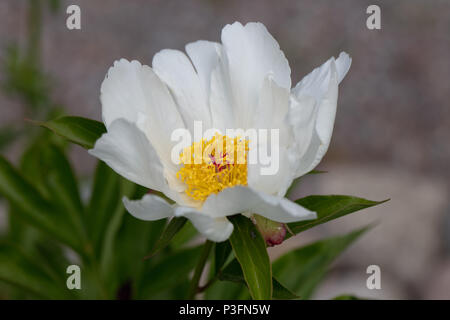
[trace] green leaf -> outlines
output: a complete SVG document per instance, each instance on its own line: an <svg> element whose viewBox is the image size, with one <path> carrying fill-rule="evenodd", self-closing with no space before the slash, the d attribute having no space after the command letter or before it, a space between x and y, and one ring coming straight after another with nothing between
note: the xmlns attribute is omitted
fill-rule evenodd
<svg viewBox="0 0 450 320"><path fill-rule="evenodd" d="M161 250L167 246L175 235L180 231L187 221L187 219L183 217L175 217L170 220L170 221L164 230L162 234L157 242L149 254L146 255L145 259L151 258L152 257Z"/></svg>
<svg viewBox="0 0 450 320"><path fill-rule="evenodd" d="M21 160L20 170L24 177L62 211L71 215L72 223L76 224L80 228L82 217L83 206L80 197L77 181L70 164L61 147L45 139L37 139L24 153Z"/></svg>
<svg viewBox="0 0 450 320"><path fill-rule="evenodd" d="M223 281L229 281L233 282L246 284L242 271L241 267L236 259L233 259L227 266L223 271L219 273L219 279ZM279 282L279 281L272 277L273 287L273 298L276 299L285 300L298 299L299 297L293 293Z"/></svg>
<svg viewBox="0 0 450 320"><path fill-rule="evenodd" d="M75 143L87 149L93 148L96 141L102 134L106 132L106 129L103 123L90 119L79 117L69 116L66 116L45 122L37 121L31 121L34 123L50 130L74 143Z"/></svg>
<svg viewBox="0 0 450 320"><path fill-rule="evenodd" d="M60 212L66 212L68 219L79 237L87 244L87 234L83 219L83 207L78 188L78 184L69 162L60 148L54 145L46 145L41 151L43 158L43 164L40 169L41 173L46 177L42 179L46 182L47 191L53 204L57 205Z"/></svg>
<svg viewBox="0 0 450 320"><path fill-rule="evenodd" d="M127 213L122 217L122 222L113 243L112 259L111 268L108 272L109 278L107 280L115 283L108 284L111 291L119 288L124 284L128 282L132 284L133 290L135 290L142 281L145 281L146 267L147 263L143 259L144 255L152 248L159 237L165 225L165 219L154 221L145 221L139 220ZM133 298L136 291L133 292ZM149 262L153 262L152 258Z"/></svg>
<svg viewBox="0 0 450 320"><path fill-rule="evenodd" d="M277 280L273 277L273 298L279 300L292 300L299 299L301 298L288 289Z"/></svg>
<svg viewBox="0 0 450 320"><path fill-rule="evenodd" d="M287 224L289 228L294 234L297 234L311 228L329 221L333 220L351 213L357 211L383 203L389 200L379 201L373 201L351 196L339 195L312 195L294 201L298 204L308 209L317 213L317 219L297 222ZM289 233L286 237L290 237Z"/></svg>
<svg viewBox="0 0 450 320"><path fill-rule="evenodd" d="M21 174L6 160L0 156L0 193L4 195L12 204L18 208L17 212L20 212L26 220L37 228L47 232L62 242L70 246L77 251L81 251L81 242L73 227L70 223L65 215L48 200L44 198L40 192L21 176Z"/></svg>
<svg viewBox="0 0 450 320"><path fill-rule="evenodd" d="M216 274L219 272L226 262L232 250L232 249L231 245L229 241L225 241L216 244L214 257L215 257L214 263L215 273Z"/></svg>
<svg viewBox="0 0 450 320"><path fill-rule="evenodd" d="M244 280L242 282L220 281L214 282L205 292L205 300L247 300L251 299L249 292Z"/></svg>
<svg viewBox="0 0 450 320"><path fill-rule="evenodd" d="M333 237L310 244L290 252L277 259L273 264L273 273L279 280L290 285L290 289L304 299L310 298L316 287L324 277L330 265L334 260L341 253L352 243L371 227L365 227L345 235Z"/></svg>
<svg viewBox="0 0 450 320"><path fill-rule="evenodd" d="M65 279L58 281L42 268L42 265L35 262L29 257L17 246L3 242L0 242L0 281L4 281L17 287L37 298L54 299L73 298L73 295L71 291L67 290ZM60 273L65 274L65 268Z"/></svg>
<svg viewBox="0 0 450 320"><path fill-rule="evenodd" d="M160 294L161 292L169 289L186 280L189 274L194 268L200 256L202 247L195 247L180 250L163 258L151 267L147 267L139 285L138 298L143 299L148 299ZM149 260L149 263L152 264L153 260Z"/></svg>
<svg viewBox="0 0 450 320"><path fill-rule="evenodd" d="M187 221L177 234L172 238L168 247L168 250L177 250L185 247L194 239L198 236L198 231L188 219Z"/></svg>
<svg viewBox="0 0 450 320"><path fill-rule="evenodd" d="M272 298L272 279L271 266L264 239L251 221L242 215L236 215L229 218L234 226L234 230L230 238L230 242L232 246L235 255L240 264L252 298L256 300L266 300Z"/></svg>
<svg viewBox="0 0 450 320"><path fill-rule="evenodd" d="M94 246L94 250L98 255L102 248L102 243L106 230L110 224L119 218L119 224L121 221L121 217L125 210L122 204L121 197L121 177L111 169L103 162L99 161L95 172L91 195L85 214L85 220L88 228L88 232ZM116 214L117 215L121 216L115 219Z"/></svg>
<svg viewBox="0 0 450 320"><path fill-rule="evenodd" d="M48 141L47 131L45 135L40 134L26 149L20 160L20 172L33 186L41 191L46 195L62 200L72 198L77 202L79 201L78 190L76 183L73 179L64 177L65 170L61 170L61 168L66 168L71 176L71 169L60 149ZM53 277L53 281L57 283L65 283L67 275L65 272L66 268L70 263L67 259L65 251L68 249L64 248L57 242L44 230L40 230L26 222L22 217L27 214L10 202L8 213L8 222L9 226L7 235L8 243L17 244L21 252L25 253L34 263ZM62 183L61 187L57 187L52 183L59 180L54 177L61 177ZM52 155L55 147L56 159L62 159L56 162ZM68 188L63 186L68 183ZM60 196L68 194L67 197ZM64 200L59 202L64 204ZM67 207L73 208L69 204ZM61 212L65 212L64 208Z"/></svg>
<svg viewBox="0 0 450 320"><path fill-rule="evenodd" d="M312 175L316 174L320 174L327 173L327 171L317 170L311 170L311 171L306 174L308 174Z"/></svg>
<svg viewBox="0 0 450 320"><path fill-rule="evenodd" d="M224 270L220 272L218 276L221 281L242 282L246 285L245 281L241 266L240 266L239 262L235 259L233 259L225 268Z"/></svg>
<svg viewBox="0 0 450 320"><path fill-rule="evenodd" d="M142 221L135 218L126 212L122 202L123 195L131 199L140 199L148 190L119 176L104 163L99 161L96 171L91 196L85 218L89 226L89 234L94 243L95 252L100 262L101 275L107 291L110 297L123 296L123 290L127 291L132 297L143 271L144 264L143 257L156 243L166 223L165 218L158 221Z"/></svg>
<svg viewBox="0 0 450 320"><path fill-rule="evenodd" d="M78 188L77 181L70 164L66 157L59 147L52 145L48 145L43 151L45 160L47 179L49 182L49 188L53 199L57 198L63 207L68 210L71 209L75 211L80 215L83 210L83 208ZM81 214L80 216L76 219L81 219Z"/></svg>
<svg viewBox="0 0 450 320"><path fill-rule="evenodd" d="M120 258L126 261L134 260L133 265L141 264L142 257L150 246L154 245L154 237L158 236L159 232L159 225L163 225L164 221L160 222L150 222L138 221L126 213L125 209L121 200L124 195L132 199L141 198L146 191L145 189L120 177L103 163L99 163L97 170L96 178L94 182L94 190L91 197L88 213L88 220L91 227L90 232L91 239L94 239L94 246L96 255L100 260L100 265L102 272L113 289L115 285L108 279L117 279L119 274L129 275L128 270L132 270L128 268L119 267Z"/></svg>

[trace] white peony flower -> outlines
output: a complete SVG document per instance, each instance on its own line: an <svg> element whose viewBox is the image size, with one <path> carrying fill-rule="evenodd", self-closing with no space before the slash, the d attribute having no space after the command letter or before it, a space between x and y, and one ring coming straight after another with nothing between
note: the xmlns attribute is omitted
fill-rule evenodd
<svg viewBox="0 0 450 320"><path fill-rule="evenodd" d="M293 180L316 167L328 149L334 124L339 84L349 69L352 59L345 53L341 53L337 59L333 57L305 77L292 90L289 64L276 41L262 23L249 23L245 25L236 22L223 28L221 38L223 44L201 40L186 45L187 56L179 50L162 50L154 56L151 68L136 61L119 60L113 64L101 86L102 115L107 131L89 152L106 163L120 175L138 184L161 192L176 203L172 204L154 194L148 194L139 200L122 199L126 208L135 217L144 220L155 220L176 216L183 216L189 219L202 235L213 241L225 241L234 229L227 216L239 213L249 216L254 213L274 221L286 223L317 218L316 214L287 199L284 195ZM173 131L183 127L193 132L194 121L202 121L203 129L215 128L223 132L231 128L279 129L279 170L273 175L262 175L259 164L231 164L227 178L219 177L216 170L210 170L213 163L194 164L174 163L171 159L172 148L178 143L170 138ZM203 140L199 143L210 144L212 140Z"/></svg>

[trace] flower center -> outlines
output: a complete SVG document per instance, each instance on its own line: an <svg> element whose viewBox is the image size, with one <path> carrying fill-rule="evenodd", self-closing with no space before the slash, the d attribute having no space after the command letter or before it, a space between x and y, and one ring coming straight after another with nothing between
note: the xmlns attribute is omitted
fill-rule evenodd
<svg viewBox="0 0 450 320"><path fill-rule="evenodd" d="M248 140L238 137L232 138L217 133L209 140L202 139L200 142L194 142L191 146L184 149L180 156L180 160L184 165L177 173L177 178L183 181L187 187L185 191L187 195L196 200L203 201L212 193L216 194L226 188L238 185L247 185L247 168Z"/></svg>

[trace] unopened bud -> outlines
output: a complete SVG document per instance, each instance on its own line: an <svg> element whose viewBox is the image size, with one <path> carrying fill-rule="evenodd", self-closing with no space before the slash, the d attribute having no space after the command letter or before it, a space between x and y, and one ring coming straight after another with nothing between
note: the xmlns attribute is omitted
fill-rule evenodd
<svg viewBox="0 0 450 320"><path fill-rule="evenodd" d="M267 246L270 247L280 244L284 241L286 234L286 226L284 223L276 222L259 215L255 214L251 217L253 222L257 227L266 242Z"/></svg>

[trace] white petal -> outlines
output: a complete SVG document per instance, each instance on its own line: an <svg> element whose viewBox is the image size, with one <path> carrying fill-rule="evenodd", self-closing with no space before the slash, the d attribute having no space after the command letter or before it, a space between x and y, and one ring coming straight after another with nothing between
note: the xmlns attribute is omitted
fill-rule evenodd
<svg viewBox="0 0 450 320"><path fill-rule="evenodd" d="M163 191L165 183L163 175L163 167L155 150L152 146L144 133L138 129L136 125L124 119L116 119L110 126L107 133L103 134L96 142L94 148L89 150L90 154L107 163L116 172L129 180L146 187L159 191Z"/></svg>
<svg viewBox="0 0 450 320"><path fill-rule="evenodd" d="M113 66L109 70L101 86L102 115L107 128L115 119L122 118L126 119L132 122L136 122L138 113L146 113L153 111L148 108L152 106L145 93L162 90L153 86L152 76L154 77L153 71L147 66L143 66L137 61L129 61L124 58L119 61L115 61ZM160 103L158 107L162 107Z"/></svg>
<svg viewBox="0 0 450 320"><path fill-rule="evenodd" d="M159 111L155 111L153 115L148 116L140 113L136 122L136 126L144 133L152 146L155 150L166 172L170 172L171 174L175 174L179 170L180 164L176 162L172 161L172 148L177 145L180 141L172 141L171 136L173 131L180 128L171 126L171 121L167 119L161 118L164 111L164 109L160 107Z"/></svg>
<svg viewBox="0 0 450 320"><path fill-rule="evenodd" d="M154 56L152 64L154 70L157 74L169 87L175 96L178 107L185 124L188 129L193 133L194 120L203 121L203 130L211 127L211 117L209 108L207 105L206 93L198 75L188 57L182 51L165 49L159 52Z"/></svg>
<svg viewBox="0 0 450 320"><path fill-rule="evenodd" d="M306 152L311 142L311 140L315 131L315 127L317 116L317 104L314 98L306 95L302 96L298 99L293 95L290 96L290 104L288 114L286 120L291 128L294 140L295 155L298 161Z"/></svg>
<svg viewBox="0 0 450 320"><path fill-rule="evenodd" d="M314 219L317 218L317 214L285 198L276 196L268 195L254 190L248 187L236 186L231 188L227 188L216 194L210 195L205 202L201 210L206 213L212 216L226 216L241 213L256 213L274 221L285 223Z"/></svg>
<svg viewBox="0 0 450 320"><path fill-rule="evenodd" d="M335 61L338 78L338 83L340 84L342 80L343 80L347 73L350 68L352 61L351 57L346 53L345 52L341 52L339 56Z"/></svg>
<svg viewBox="0 0 450 320"><path fill-rule="evenodd" d="M324 95L318 107L316 124L310 144L307 150L299 163L299 167L297 171L297 176L300 176L308 172L313 169L318 165L328 149L331 139L334 123L336 111L338 92L337 76L334 61L331 64L331 77L330 77L328 90Z"/></svg>
<svg viewBox="0 0 450 320"><path fill-rule="evenodd" d="M292 180L292 169L296 169L291 165L287 147L283 145L278 145L278 155L275 151L274 145L270 141L272 149L268 148L267 144L258 144L258 152L269 155L270 163L262 163L261 158L260 157L258 162L254 164L248 163L248 186L256 190L266 194L279 195L284 195Z"/></svg>
<svg viewBox="0 0 450 320"><path fill-rule="evenodd" d="M337 103L338 95L338 85L336 69L334 62L332 61L330 69L330 77L328 89L322 98L319 104L317 112L316 131L322 143L323 147L327 149L330 141L333 129L336 112Z"/></svg>
<svg viewBox="0 0 450 320"><path fill-rule="evenodd" d="M285 129L284 119L288 111L289 104L290 90L279 86L275 81L272 74L269 74L264 80L263 85L259 94L258 103L258 112L253 115L253 127L256 128L268 129L275 128L281 130ZM285 142L286 137L282 134L280 134L281 143Z"/></svg>
<svg viewBox="0 0 450 320"><path fill-rule="evenodd" d="M298 154L303 154L298 162L298 167L296 171L295 177L300 176L315 168L320 162L328 149L330 142L333 130L336 111L338 94L338 85L348 71L351 64L351 58L345 53L341 53L338 59L331 58L320 67L315 69L308 75L302 79L292 91L292 93L297 100L306 102L312 96L315 100L316 109L312 114L315 119L316 117L314 129L311 136L308 127L304 130L305 134L303 141L297 141L297 144L302 147L298 150ZM305 141L311 137L309 144L305 152ZM297 125L294 124L294 130ZM294 121L293 117L290 122Z"/></svg>
<svg viewBox="0 0 450 320"><path fill-rule="evenodd" d="M295 178L302 176L307 173L314 169L320 162L323 157L327 151L328 145L325 147L320 140L318 136L316 131L314 131L311 140L310 144L305 154L298 162L299 166L295 172Z"/></svg>
<svg viewBox="0 0 450 320"><path fill-rule="evenodd" d="M138 124L147 136L156 150L159 156L167 163L170 159L170 151L174 143L170 140L173 130L180 128L184 128L184 124L171 95L167 87L158 77L149 66L143 66L137 61L128 62L127 60L123 59L115 62L114 66L109 71L107 77L102 84L101 95L103 112L103 116L106 126L109 127L114 120L122 118ZM145 117L145 125L141 122Z"/></svg>
<svg viewBox="0 0 450 320"><path fill-rule="evenodd" d="M157 220L169 217L173 215L174 211L173 207L162 198L158 196L150 194L146 194L144 197L139 200L130 200L125 197L122 199L125 207L129 213L138 219L143 220L150 221Z"/></svg>
<svg viewBox="0 0 450 320"><path fill-rule="evenodd" d="M119 61L115 61L113 67L110 68L101 86L102 117L107 128L115 119L122 118L126 119L135 123L138 112L146 113L146 105L144 95L141 89L142 79L141 75L142 65L137 61L129 61L123 58Z"/></svg>
<svg viewBox="0 0 450 320"><path fill-rule="evenodd" d="M292 91L298 99L301 95L306 95L314 97L319 103L322 97L328 90L330 78L331 70L331 65L334 61L337 74L338 85L340 83L347 73L351 65L351 59L347 53L341 52L337 60L333 57L332 57L319 67L315 68L312 72L305 76L295 87Z"/></svg>
<svg viewBox="0 0 450 320"><path fill-rule="evenodd" d="M175 216L183 216L189 219L197 230L204 236L210 240L217 242L221 242L227 240L231 234L233 230L233 226L226 217L212 217L189 207L177 207L175 210Z"/></svg>
<svg viewBox="0 0 450 320"><path fill-rule="evenodd" d="M224 135L227 129L231 129L236 128L234 117L233 105L235 105L231 87L226 58L225 54L220 54L220 61L211 74L210 95L209 99L213 128L220 130Z"/></svg>
<svg viewBox="0 0 450 320"><path fill-rule="evenodd" d="M221 49L221 45L219 43L201 40L195 42L187 44L185 48L187 53L193 64L196 70L204 91L207 99L209 98L210 84L212 71L215 69L219 62L219 53Z"/></svg>
<svg viewBox="0 0 450 320"><path fill-rule="evenodd" d="M233 102L227 72L226 57L223 52L223 48L221 44L213 42L200 40L186 45L186 50L196 69L205 92L207 100L209 103L211 115L212 127L219 130L224 134L226 129L234 127L232 108Z"/></svg>
<svg viewBox="0 0 450 320"><path fill-rule="evenodd" d="M287 61L276 40L272 37L263 24L259 23L249 23L244 26L238 22L233 23L235 24L224 26L221 38L227 57L231 87L233 93L235 105L234 114L237 127L245 129L251 127L251 121L257 110L258 100L260 91L263 85L264 80L268 74L272 74L275 82L280 86L284 88L290 89L291 84L290 75L290 69Z"/></svg>
<svg viewBox="0 0 450 320"><path fill-rule="evenodd" d="M293 142L291 138L292 132L288 130L289 126L285 122L286 115L288 111L290 94L289 89L283 88L277 85L270 74L265 79L259 98L258 111L254 116L253 123L253 127L266 130L266 134L262 131L260 131L255 145L250 138L250 149L256 148L258 155L258 160L256 164L249 161L248 168L248 185L254 189L269 194L273 194L284 195L292 179L291 173L293 168L288 155L288 146ZM272 130L279 130L275 136Z"/></svg>

